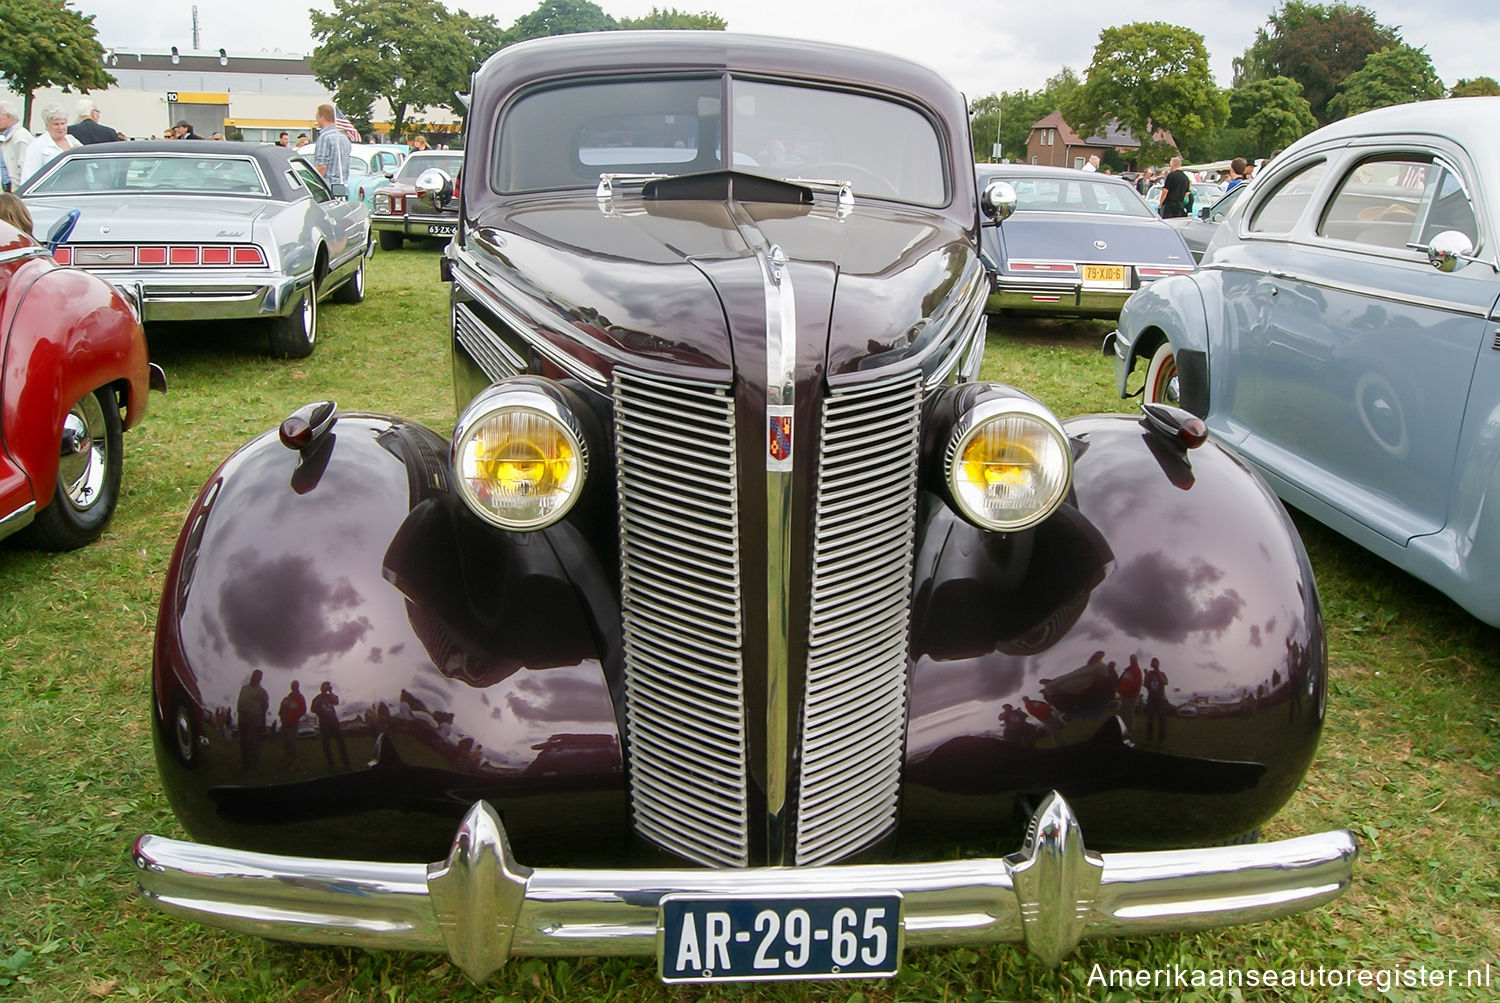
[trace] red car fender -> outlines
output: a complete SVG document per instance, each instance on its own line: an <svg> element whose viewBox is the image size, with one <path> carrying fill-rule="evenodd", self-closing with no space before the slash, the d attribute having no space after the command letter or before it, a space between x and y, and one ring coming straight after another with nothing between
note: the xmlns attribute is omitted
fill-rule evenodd
<svg viewBox="0 0 1500 1003"><path fill-rule="evenodd" d="M50 502L55 488L62 421L73 404L97 388L113 385L119 396L123 428L129 429L139 423L146 413L148 390L147 348L141 324L120 294L107 283L83 271L58 267L45 257L24 260L6 276L0 290L0 331L4 332L3 370L0 374L0 408L6 452L31 479L38 508Z"/></svg>

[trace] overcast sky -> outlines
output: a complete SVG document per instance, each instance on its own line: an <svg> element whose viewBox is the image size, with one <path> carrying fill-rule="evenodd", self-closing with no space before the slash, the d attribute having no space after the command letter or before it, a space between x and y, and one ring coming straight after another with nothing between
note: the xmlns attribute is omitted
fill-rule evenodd
<svg viewBox="0 0 1500 1003"><path fill-rule="evenodd" d="M867 0L861 3L808 0L655 0L655 7L718 13L733 31L831 40L909 56L942 72L971 98L1003 90L1036 89L1066 64L1081 73L1088 65L1101 28L1156 18L1162 5L1131 4L1126 0ZM1500 5L1491 0L1377 0L1363 3L1381 23L1397 27L1408 44L1425 48L1444 84L1483 75L1500 78L1493 41L1500 36ZM309 7L333 8L324 0L197 0L200 50L212 52L223 46L231 55L266 52L309 53L312 47L307 14ZM146 4L136 0L74 0L75 8L94 15L100 41L106 48L163 50L175 44L185 52L192 47L192 0ZM1230 85L1233 59L1242 54L1278 3L1273 0L1191 0L1175 5L1172 19L1204 35L1217 84ZM450 6L493 16L504 27L538 6L537 0L447 0ZM595 0L615 17L644 15L653 5L653 0Z"/></svg>

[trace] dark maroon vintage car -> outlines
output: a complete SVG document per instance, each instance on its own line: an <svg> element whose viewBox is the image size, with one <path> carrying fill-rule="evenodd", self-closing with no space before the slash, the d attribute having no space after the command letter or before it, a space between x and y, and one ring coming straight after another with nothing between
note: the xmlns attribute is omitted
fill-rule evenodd
<svg viewBox="0 0 1500 1003"><path fill-rule="evenodd" d="M145 341L136 312L111 285L78 269L58 267L47 249L6 222L0 221L0 403L0 538L45 550L73 550L98 538L111 519L119 500L123 467L123 432L143 420L150 382L165 387L159 371L149 368Z"/></svg>
<svg viewBox="0 0 1500 1003"><path fill-rule="evenodd" d="M1316 590L1302 546L1274 496L1183 411L1061 420L1021 389L975 380L986 331L979 228L1010 208L1002 189L976 192L964 99L931 71L899 59L833 46L723 34L621 32L526 41L490 59L473 81L458 232L448 250L458 422L451 439L397 418L309 405L225 461L192 508L166 579L154 656L154 726L164 787L194 842L142 836L134 853L145 895L176 915L285 940L446 952L476 980L518 955L649 955L669 982L891 975L905 946L1015 941L1056 962L1083 937L1198 928L1285 915L1330 900L1348 884L1357 847L1346 831L1257 845L1247 838L1291 796L1314 754L1325 710L1325 643Z"/></svg>

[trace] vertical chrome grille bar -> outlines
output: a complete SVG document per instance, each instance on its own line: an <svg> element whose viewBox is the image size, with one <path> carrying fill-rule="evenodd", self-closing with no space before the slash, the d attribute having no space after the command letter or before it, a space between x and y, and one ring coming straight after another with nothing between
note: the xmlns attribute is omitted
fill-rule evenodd
<svg viewBox="0 0 1500 1003"><path fill-rule="evenodd" d="M905 726L907 649L915 526L917 469L922 388L917 376L830 394L824 402L813 541L811 602L796 837L796 865L830 863L873 843L893 827L897 808Z"/></svg>
<svg viewBox="0 0 1500 1003"><path fill-rule="evenodd" d="M749 865L748 771L743 664L742 600L733 399L727 387L656 377L617 368L613 377L621 551L627 724L634 819L639 832L659 845L700 863L725 866Z"/></svg>

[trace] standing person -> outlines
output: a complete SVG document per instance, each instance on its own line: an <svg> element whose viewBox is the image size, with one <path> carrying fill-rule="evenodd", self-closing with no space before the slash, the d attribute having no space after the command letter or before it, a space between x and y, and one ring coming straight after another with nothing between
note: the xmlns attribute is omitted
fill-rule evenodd
<svg viewBox="0 0 1500 1003"><path fill-rule="evenodd" d="M289 133L283 130L279 135L276 145L285 148L289 147L290 140Z"/></svg>
<svg viewBox="0 0 1500 1003"><path fill-rule="evenodd" d="M413 137L409 145L412 152L425 151L429 149L429 144L425 135L419 133Z"/></svg>
<svg viewBox="0 0 1500 1003"><path fill-rule="evenodd" d="M179 120L173 127L172 131L174 138L182 140L201 140L202 138L193 131L193 126L187 120Z"/></svg>
<svg viewBox="0 0 1500 1003"><path fill-rule="evenodd" d="M351 144L348 136L335 126L335 113L333 105L324 103L318 106L316 113L317 137L313 160L315 168L328 184L334 195L339 198L344 198L347 192L346 185Z"/></svg>
<svg viewBox="0 0 1500 1003"><path fill-rule="evenodd" d="M306 702L300 691L298 680L292 680L288 694L281 701L278 710L278 717L282 728L283 758L283 769L290 771L294 770L298 764L297 743L299 722L307 710Z"/></svg>
<svg viewBox="0 0 1500 1003"><path fill-rule="evenodd" d="M118 141L118 130L99 124L100 111L92 100L82 97L76 104L75 109L77 120L74 124L68 127L68 133L84 145L90 145Z"/></svg>
<svg viewBox="0 0 1500 1003"><path fill-rule="evenodd" d="M265 719L269 709L269 695L261 685L262 671L257 669L252 672L248 682L239 691L236 706L242 769L250 770L259 765L259 745L261 736L265 728Z"/></svg>
<svg viewBox="0 0 1500 1003"><path fill-rule="evenodd" d="M27 149L33 141L33 136L20 125L16 106L8 99L0 99L0 191L9 192L19 187Z"/></svg>
<svg viewBox="0 0 1500 1003"><path fill-rule="evenodd" d="M333 691L331 682L325 681L321 684L319 693L312 700L311 709L318 721L319 731L322 747L330 770L335 770L335 765L330 746L331 740L337 743L345 772L351 770L350 762L346 744L343 737L337 709L339 698Z"/></svg>
<svg viewBox="0 0 1500 1003"><path fill-rule="evenodd" d="M1091 154L1085 164L1081 169L1086 172L1097 172L1100 162L1100 158L1098 154Z"/></svg>
<svg viewBox="0 0 1500 1003"><path fill-rule="evenodd" d="M46 131L35 138L27 150L25 160L22 166L20 181L24 182L62 151L83 145L67 133L67 119L61 107L55 104L44 107L42 115Z"/></svg>
<svg viewBox="0 0 1500 1003"><path fill-rule="evenodd" d="M1150 662L1150 667L1145 674L1144 683L1147 695L1146 705L1147 721L1147 741L1154 741L1159 744L1165 741L1165 732L1169 704L1166 697L1167 676L1161 669L1159 659L1153 657Z"/></svg>
<svg viewBox="0 0 1500 1003"><path fill-rule="evenodd" d="M1187 215L1186 198L1191 189L1191 183L1186 173L1181 169L1182 159L1180 155L1171 158L1159 202L1161 218L1180 218Z"/></svg>

